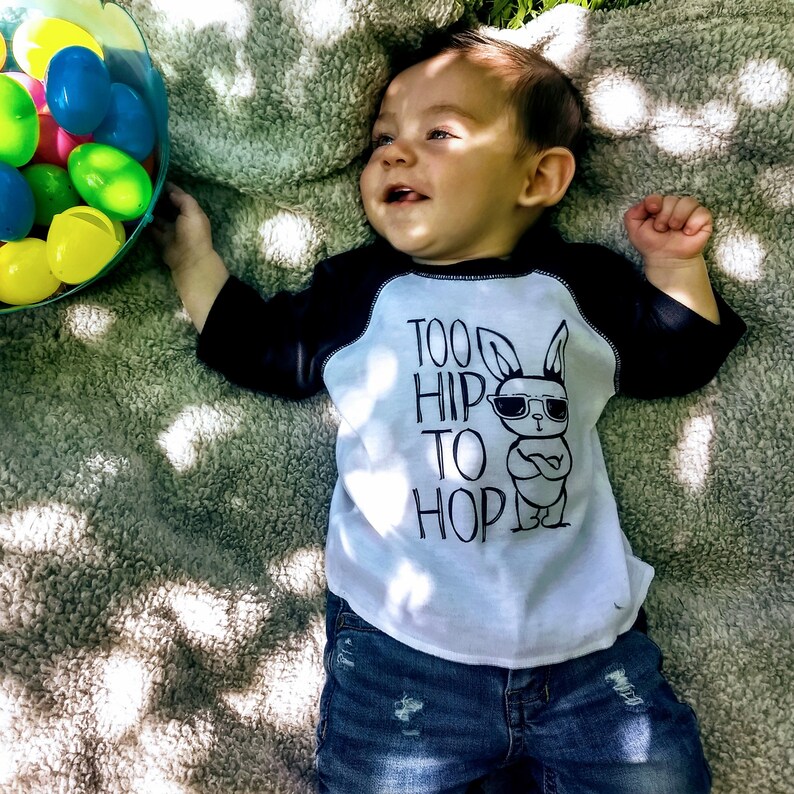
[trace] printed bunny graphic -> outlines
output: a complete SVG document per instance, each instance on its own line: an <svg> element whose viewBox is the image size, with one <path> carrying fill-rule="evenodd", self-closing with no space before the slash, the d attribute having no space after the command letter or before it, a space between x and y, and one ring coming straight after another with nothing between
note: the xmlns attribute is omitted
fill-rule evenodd
<svg viewBox="0 0 794 794"><path fill-rule="evenodd" d="M508 451L507 468L516 489L516 510L518 526L512 531L530 530L541 526L549 528L568 526L563 519L567 499L566 482L572 467L572 456L564 437L568 424L568 400L564 382L564 351L568 336L568 325L563 321L554 334L546 354L542 375L535 376L525 375L513 345L507 338L496 332L483 328L477 328L478 348L487 368L500 382L496 393L487 397L494 411L507 429L518 437Z"/></svg>

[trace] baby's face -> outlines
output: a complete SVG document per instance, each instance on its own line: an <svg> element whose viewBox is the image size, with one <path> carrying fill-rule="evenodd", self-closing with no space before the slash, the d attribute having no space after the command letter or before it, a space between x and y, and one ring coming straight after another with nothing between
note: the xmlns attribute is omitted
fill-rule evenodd
<svg viewBox="0 0 794 794"><path fill-rule="evenodd" d="M420 63L399 74L388 87L373 132L373 153L361 176L360 186L365 210L371 225L396 248L421 262L441 265L468 259L505 256L511 252L526 224L526 209L519 207L517 201L528 175L516 155L518 144L516 124L503 81L486 70L451 52Z"/></svg>

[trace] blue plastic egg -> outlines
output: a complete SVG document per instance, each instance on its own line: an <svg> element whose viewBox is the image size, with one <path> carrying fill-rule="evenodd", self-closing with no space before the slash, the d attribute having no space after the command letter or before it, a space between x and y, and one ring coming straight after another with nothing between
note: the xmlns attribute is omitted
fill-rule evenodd
<svg viewBox="0 0 794 794"><path fill-rule="evenodd" d="M62 128L75 135L83 135L93 132L105 117L110 103L111 89L110 77L104 61L94 52L84 47L72 46L59 51L51 58L45 79L46 97L51 114Z"/></svg>
<svg viewBox="0 0 794 794"><path fill-rule="evenodd" d="M151 114L144 100L134 89L123 83L112 83L111 88L110 104L105 118L95 130L93 137L94 141L112 146L125 152L138 161L143 161L151 152L155 143L155 125Z"/></svg>
<svg viewBox="0 0 794 794"><path fill-rule="evenodd" d="M8 242L20 240L27 236L33 225L35 214L35 203L32 191L26 180L17 169L4 162L0 162L0 240Z"/></svg>

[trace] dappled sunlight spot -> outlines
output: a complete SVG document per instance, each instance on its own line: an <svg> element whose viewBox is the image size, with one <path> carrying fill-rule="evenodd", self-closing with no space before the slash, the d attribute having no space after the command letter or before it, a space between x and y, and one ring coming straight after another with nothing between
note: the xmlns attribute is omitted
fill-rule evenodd
<svg viewBox="0 0 794 794"><path fill-rule="evenodd" d="M399 361L396 352L386 347L372 348L367 357L366 366L366 390L375 398L381 398L387 395L395 386L399 371Z"/></svg>
<svg viewBox="0 0 794 794"><path fill-rule="evenodd" d="M376 472L362 471L349 472L344 477L344 484L346 489L365 516L378 516L378 529L381 533L388 527L398 526L404 518L411 494L407 473L399 465L399 461L394 461L393 470Z"/></svg>
<svg viewBox="0 0 794 794"><path fill-rule="evenodd" d="M714 100L695 110L688 110L673 104L662 105L656 109L651 122L653 128L652 139L659 148L674 156L707 155L719 153L727 149L732 142L733 136L738 120L738 114L735 108L727 103Z"/></svg>
<svg viewBox="0 0 794 794"><path fill-rule="evenodd" d="M77 339L86 343L94 343L102 340L107 334L116 320L116 315L109 310L99 306L88 304L75 304L67 308L64 320L64 327L67 332Z"/></svg>
<svg viewBox="0 0 794 794"><path fill-rule="evenodd" d="M27 733L28 726L24 716L31 713L31 705L22 689L22 685L10 676L5 676L0 687L0 785L3 791L12 791L11 786L19 780L22 765L25 758L24 751L19 740L20 736Z"/></svg>
<svg viewBox="0 0 794 794"><path fill-rule="evenodd" d="M778 107L785 103L790 94L792 85L792 77L791 72L774 59L759 60L753 59L746 64L739 74L736 85L739 97L752 107L761 110L766 110Z"/></svg>
<svg viewBox="0 0 794 794"><path fill-rule="evenodd" d="M212 442L224 439L234 433L242 422L242 412L237 406L211 405L197 405L184 408L171 424L158 438L158 444L171 464L178 472L185 473L197 465L201 450Z"/></svg>
<svg viewBox="0 0 794 794"><path fill-rule="evenodd" d="M679 442L673 452L673 464L676 475L680 483L690 492L699 493L704 489L710 472L712 451L715 427L713 416L709 413L691 417L682 426Z"/></svg>
<svg viewBox="0 0 794 794"><path fill-rule="evenodd" d="M305 729L313 724L323 678L322 659L324 643L324 620L319 617L313 621L300 639L291 644L290 648L277 651L265 658L252 677L249 687L243 690L229 690L220 694L221 698L243 723L253 726L266 722L280 729Z"/></svg>
<svg viewBox="0 0 794 794"><path fill-rule="evenodd" d="M233 104L235 100L253 98L256 92L257 84L255 75L246 62L243 53L238 51L235 55L234 69L230 70L226 67L213 66L206 74L206 79L209 86L224 103L228 105Z"/></svg>
<svg viewBox="0 0 794 794"><path fill-rule="evenodd" d="M324 588L324 558L323 551L318 548L303 548L294 552L286 558L273 563L268 568L269 575L281 588L295 595L308 598L314 597L322 593Z"/></svg>
<svg viewBox="0 0 794 794"><path fill-rule="evenodd" d="M168 22L167 29L171 30L176 26L196 30L222 27L227 34L242 39L248 34L252 19L252 10L247 0L218 0L214 2L196 2L196 0L148 0L154 10L166 15Z"/></svg>
<svg viewBox="0 0 794 794"><path fill-rule="evenodd" d="M516 30L488 28L488 33L496 38L507 40L526 47L539 48L542 54L565 71L571 71L579 61L586 58L588 50L587 37L589 14L585 8L574 4L562 4L555 7L553 13L543 14L532 20L532 24L524 26Z"/></svg>
<svg viewBox="0 0 794 794"><path fill-rule="evenodd" d="M128 459L123 457L98 453L83 462L75 478L74 492L76 496L85 497L94 497L116 479L120 473L129 469L130 463Z"/></svg>
<svg viewBox="0 0 794 794"><path fill-rule="evenodd" d="M410 560L404 560L392 575L388 584L387 597L387 606L390 616L396 620L400 620L405 611L413 612L420 609L428 603L433 594L432 580L430 576L416 567Z"/></svg>
<svg viewBox="0 0 794 794"><path fill-rule="evenodd" d="M671 526L668 530L671 541L672 548L678 553L685 553L695 539L696 535L695 529L690 525Z"/></svg>
<svg viewBox="0 0 794 794"><path fill-rule="evenodd" d="M155 655L164 645L172 641L173 633L173 621L165 613L172 585L163 584L158 586L152 585L132 595L125 594L115 613L108 616L108 629L123 639L126 645Z"/></svg>
<svg viewBox="0 0 794 794"><path fill-rule="evenodd" d="M7 739L0 738L0 785L6 790L10 790L10 786L18 779L18 766L13 748L6 745Z"/></svg>
<svg viewBox="0 0 794 794"><path fill-rule="evenodd" d="M343 0L302 0L296 7L294 21L304 38L316 45L330 46L356 27L357 23L356 18L349 8L349 4Z"/></svg>
<svg viewBox="0 0 794 794"><path fill-rule="evenodd" d="M617 72L609 72L593 79L588 88L586 97L592 122L596 127L617 135L627 135L639 132L648 123L649 113L647 94L641 85L627 75Z"/></svg>
<svg viewBox="0 0 794 794"><path fill-rule="evenodd" d="M136 768L130 779L134 791L149 792L155 792L159 794L195 794L195 788L191 785L181 783L173 779L176 775L158 767L153 767L145 769Z"/></svg>
<svg viewBox="0 0 794 794"><path fill-rule="evenodd" d="M717 241L715 245L715 260L717 265L722 271L736 279L745 282L755 282L761 279L763 275L763 265L767 255L766 249L758 236L748 232L737 232L725 236Z"/></svg>
<svg viewBox="0 0 794 794"><path fill-rule="evenodd" d="M328 399L323 406L322 409L320 418L324 426L333 431L338 431L342 420L338 410L334 404Z"/></svg>
<svg viewBox="0 0 794 794"><path fill-rule="evenodd" d="M262 241L262 252L270 260L293 266L299 266L304 263L312 248L317 234L311 221L305 216L284 210L269 218L260 226L259 231Z"/></svg>
<svg viewBox="0 0 794 794"><path fill-rule="evenodd" d="M124 594L116 612L108 617L108 627L124 641L124 647L138 654L151 655L154 659L173 643L177 626L186 640L212 655L215 667L221 662L234 663L235 655L259 630L261 623L270 615L270 606L255 592L217 591L202 583L166 581L158 585L153 584L133 595Z"/></svg>
<svg viewBox="0 0 794 794"><path fill-rule="evenodd" d="M140 723L149 704L155 683L155 673L150 662L121 649L116 649L110 655L98 658L87 666L94 684L93 701L97 732L110 741L118 740L122 735Z"/></svg>
<svg viewBox="0 0 794 794"><path fill-rule="evenodd" d="M376 397L364 387L358 388L349 388L337 398L337 405L339 413L344 417L345 432L358 433L362 428L367 427L376 403ZM355 417L355 424L349 421L349 417Z"/></svg>
<svg viewBox="0 0 794 794"><path fill-rule="evenodd" d="M187 310L184 306L182 306L174 312L174 317L177 321L182 322L186 324L191 324L192 320Z"/></svg>
<svg viewBox="0 0 794 794"><path fill-rule="evenodd" d="M0 562L0 593L4 594L0 601L0 631L11 631L15 626L24 625L28 617L29 611L26 607L27 578L20 570L18 564L8 555L5 562ZM0 737L3 733L2 728L2 712L0 712ZM5 545L0 536L0 545Z"/></svg>
<svg viewBox="0 0 794 794"><path fill-rule="evenodd" d="M355 438L358 435L354 427L347 421L340 417L339 419L338 432L338 437L340 441L347 439ZM334 414L329 414L329 424L333 424Z"/></svg>
<svg viewBox="0 0 794 794"><path fill-rule="evenodd" d="M87 536L89 526L87 517L71 505L60 503L53 503L42 505L32 505L19 510L0 515L0 542L8 549L23 553L51 553L66 556L72 556L77 552L92 549L94 544Z"/></svg>
<svg viewBox="0 0 794 794"><path fill-rule="evenodd" d="M34 787L48 773L56 773L70 766L75 754L84 748L82 727L79 721L71 717L55 717L39 712L32 700L24 695L13 695L9 697L0 695L0 708L9 710L12 716L7 729L0 736L0 784L3 792L56 791L54 786ZM8 682L4 682L4 689L8 688Z"/></svg>
<svg viewBox="0 0 794 794"><path fill-rule="evenodd" d="M178 623L191 642L209 652L222 656L235 652L254 635L269 612L268 606L252 594L246 593L240 595L227 592L214 592L209 587L192 582L184 585L173 585L167 599Z"/></svg>
<svg viewBox="0 0 794 794"><path fill-rule="evenodd" d="M782 165L769 168L761 172L757 178L756 185L759 192L766 204L775 209L786 209L794 207L794 165Z"/></svg>
<svg viewBox="0 0 794 794"><path fill-rule="evenodd" d="M193 785L183 785L177 781L185 779L186 774L199 768L210 755L217 740L215 726L210 720L198 714L193 714L189 720L157 720L151 717L145 721L137 737L137 756L132 780L134 791L153 792L160 794L196 794Z"/></svg>

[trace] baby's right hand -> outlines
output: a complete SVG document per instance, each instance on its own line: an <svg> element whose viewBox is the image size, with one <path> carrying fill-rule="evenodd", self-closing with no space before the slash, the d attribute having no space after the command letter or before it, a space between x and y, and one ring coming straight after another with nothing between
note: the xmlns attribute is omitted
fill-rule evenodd
<svg viewBox="0 0 794 794"><path fill-rule="evenodd" d="M165 195L172 205L175 213L160 213L153 219L151 235L162 250L163 259L170 269L174 283L185 307L198 331L202 331L212 305L229 276L227 268L213 247L209 220L194 198L174 185L166 184ZM167 219L166 214L172 214L173 220Z"/></svg>
<svg viewBox="0 0 794 794"><path fill-rule="evenodd" d="M151 230L152 237L161 249L163 260L172 272L181 271L199 262L209 254L214 253L210 221L196 200L190 195L175 185L167 182L161 202L170 202L171 207L165 207L165 211L154 215Z"/></svg>

